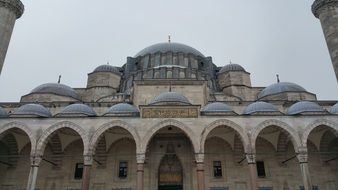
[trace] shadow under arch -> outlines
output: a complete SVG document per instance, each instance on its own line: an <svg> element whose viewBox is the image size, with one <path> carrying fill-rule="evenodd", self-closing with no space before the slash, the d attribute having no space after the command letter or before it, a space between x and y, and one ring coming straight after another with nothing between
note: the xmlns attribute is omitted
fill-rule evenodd
<svg viewBox="0 0 338 190"><path fill-rule="evenodd" d="M311 132L316 128L320 126L325 126L331 129L332 129L332 131L338 139L338 123L336 123L332 121L325 119L320 119L313 122L307 126L306 127L303 132L301 137L301 141L303 146L306 147L307 143L307 141Z"/></svg>
<svg viewBox="0 0 338 190"><path fill-rule="evenodd" d="M10 122L0 127L0 138L3 138L1 137L7 133L5 132L7 132L12 129L19 129L25 133L28 137L30 142L31 148L31 152L34 152L36 148L36 145L37 141L35 136L32 130L26 125L22 123L18 122Z"/></svg>
<svg viewBox="0 0 338 190"><path fill-rule="evenodd" d="M222 126L228 127L234 130L239 136L243 144L244 151L247 152L249 147L249 139L245 132L245 129L239 125L232 121L224 119L220 119L222 120L217 120L213 122L206 126L201 135L200 146L201 153L204 153L205 149L205 143L209 134L215 129Z"/></svg>
<svg viewBox="0 0 338 190"><path fill-rule="evenodd" d="M145 153L147 148L147 147L151 141L152 137L154 137L158 131L159 132L162 129L166 127L171 126L175 127L181 130L187 137L190 141L194 150L195 153L199 153L199 143L197 139L199 139L197 137L190 127L189 127L183 123L173 119L169 119L160 122L156 124L148 130L148 131L144 137L141 144L140 149L139 148L140 153Z"/></svg>
<svg viewBox="0 0 338 190"><path fill-rule="evenodd" d="M251 145L252 150L255 150L256 148L256 141L260 133L266 128L274 126L280 129L281 129L288 134L291 138L290 138L294 147L295 152L297 153L299 148L302 144L301 145L301 140L296 129L292 127L286 123L278 120L272 119L271 120L267 120L262 122L252 129L251 134Z"/></svg>
<svg viewBox="0 0 338 190"><path fill-rule="evenodd" d="M51 136L52 138L53 133L60 129L67 128L74 130L81 138L81 139L83 143L84 151L84 155L88 154L89 140L87 133L83 128L78 125L71 122L66 121L62 121L62 122L57 123L49 127L44 131L43 132L42 136L39 139L37 144L36 153L41 156L44 154L44 151L48 142L48 140Z"/></svg>
<svg viewBox="0 0 338 190"><path fill-rule="evenodd" d="M93 153L94 153L98 144L100 139L105 132L110 129L117 128L121 128L127 131L132 137L135 142L137 151L140 145L140 138L135 128L136 127L134 127L123 121L117 120L102 125L96 130L91 139L89 145L89 151Z"/></svg>

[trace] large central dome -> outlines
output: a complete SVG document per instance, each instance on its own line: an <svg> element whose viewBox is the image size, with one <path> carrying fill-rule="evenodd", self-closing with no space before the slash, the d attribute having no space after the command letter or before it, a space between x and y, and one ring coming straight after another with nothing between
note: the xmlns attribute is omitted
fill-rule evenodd
<svg viewBox="0 0 338 190"><path fill-rule="evenodd" d="M149 54L154 54L158 52L164 53L169 52L177 53L192 54L196 56L199 56L204 57L204 55L202 53L195 49L187 45L179 43L170 43L166 42L168 43L160 43L152 45L142 50L134 56L136 57L143 56Z"/></svg>

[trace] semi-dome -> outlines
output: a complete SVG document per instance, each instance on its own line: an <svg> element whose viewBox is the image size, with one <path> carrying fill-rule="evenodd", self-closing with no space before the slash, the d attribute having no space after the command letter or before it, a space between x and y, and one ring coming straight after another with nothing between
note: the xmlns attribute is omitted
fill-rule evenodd
<svg viewBox="0 0 338 190"><path fill-rule="evenodd" d="M23 116L23 117L27 116L44 117L51 117L52 115L50 111L46 108L43 106L39 104L26 104L20 107L14 112L10 115L15 117L18 116Z"/></svg>
<svg viewBox="0 0 338 190"><path fill-rule="evenodd" d="M280 93L285 92L306 92L306 90L302 87L301 86L294 83L286 82L280 82L271 85L262 90L258 96L258 98L262 98L263 97Z"/></svg>
<svg viewBox="0 0 338 190"><path fill-rule="evenodd" d="M273 104L261 101L256 102L252 103L246 107L243 113L245 115L249 115L261 113L280 113L280 112Z"/></svg>
<svg viewBox="0 0 338 190"><path fill-rule="evenodd" d="M295 115L305 113L312 113L325 112L325 111L321 106L316 103L307 101L302 101L294 104L288 109L287 113L290 115Z"/></svg>
<svg viewBox="0 0 338 190"><path fill-rule="evenodd" d="M75 99L79 99L79 96L76 91L72 88L66 85L58 83L47 83L39 86L32 90L31 93L49 93L57 95L62 96L70 97Z"/></svg>
<svg viewBox="0 0 338 190"><path fill-rule="evenodd" d="M231 107L224 103L220 102L213 102L208 104L201 109L201 115L228 115L235 114Z"/></svg>
<svg viewBox="0 0 338 190"><path fill-rule="evenodd" d="M170 104L187 105L191 105L191 104L187 98L182 94L177 92L164 92L154 98L149 104L150 105L157 105Z"/></svg>
<svg viewBox="0 0 338 190"><path fill-rule="evenodd" d="M4 118L8 117L8 115L6 111L1 107L0 108L0 118Z"/></svg>
<svg viewBox="0 0 338 190"><path fill-rule="evenodd" d="M101 65L96 68L95 69L93 72L109 72L119 74L121 74L118 67L112 66L107 64L105 65Z"/></svg>
<svg viewBox="0 0 338 190"><path fill-rule="evenodd" d="M218 72L221 73L232 71L241 71L246 72L245 70L241 65L237 64L229 64L227 66L226 64L223 68L222 66L222 69Z"/></svg>
<svg viewBox="0 0 338 190"><path fill-rule="evenodd" d="M337 103L331 108L330 112L333 114L338 114L338 103Z"/></svg>
<svg viewBox="0 0 338 190"><path fill-rule="evenodd" d="M204 55L202 53L195 49L187 45L179 43L172 43L174 42L168 43L168 42L166 43L160 43L152 45L140 51L140 52L135 55L135 57L143 56L149 54L154 54L158 52L164 53L169 52L177 53L192 54L196 56L204 57Z"/></svg>
<svg viewBox="0 0 338 190"><path fill-rule="evenodd" d="M89 106L84 104L71 104L63 109L59 114L56 115L60 116L75 115L88 116L96 116L96 114L94 110Z"/></svg>
<svg viewBox="0 0 338 190"><path fill-rule="evenodd" d="M139 110L134 106L127 103L118 103L109 108L107 112L103 115L108 116L138 116L139 114Z"/></svg>

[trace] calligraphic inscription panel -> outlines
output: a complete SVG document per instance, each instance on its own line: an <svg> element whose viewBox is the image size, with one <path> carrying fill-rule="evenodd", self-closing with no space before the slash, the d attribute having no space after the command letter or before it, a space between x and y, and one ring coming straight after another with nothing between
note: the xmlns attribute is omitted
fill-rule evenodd
<svg viewBox="0 0 338 190"><path fill-rule="evenodd" d="M144 108L142 111L142 117L145 118L197 118L198 116L198 109L194 108Z"/></svg>

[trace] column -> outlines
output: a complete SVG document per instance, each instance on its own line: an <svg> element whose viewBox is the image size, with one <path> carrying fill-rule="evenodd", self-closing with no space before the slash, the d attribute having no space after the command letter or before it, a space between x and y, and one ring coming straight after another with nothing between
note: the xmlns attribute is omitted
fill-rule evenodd
<svg viewBox="0 0 338 190"><path fill-rule="evenodd" d="M93 155L84 155L84 164L82 178L82 188L80 189L85 190L89 190L90 184L90 173L93 161Z"/></svg>
<svg viewBox="0 0 338 190"><path fill-rule="evenodd" d="M249 185L251 190L258 190L257 177L256 159L256 157L255 153L247 153L246 155L246 159L248 164L249 170L250 179L250 183Z"/></svg>
<svg viewBox="0 0 338 190"><path fill-rule="evenodd" d="M302 179L304 187L305 190L312 190L312 185L309 171L308 164L308 154L306 148L304 149L299 151L299 154L298 152L297 157L299 162L301 171Z"/></svg>
<svg viewBox="0 0 338 190"><path fill-rule="evenodd" d="M197 189L200 190L204 190L205 188L204 170L204 154L202 153L196 153L195 156L196 161L197 175Z"/></svg>
<svg viewBox="0 0 338 190"><path fill-rule="evenodd" d="M137 162L137 174L136 189L139 190L143 190L144 186L144 167L145 157L145 153L139 153L141 154L137 154L136 158Z"/></svg>
<svg viewBox="0 0 338 190"><path fill-rule="evenodd" d="M37 177L39 166L40 162L41 164L42 156L32 155L30 159L31 163L30 171L29 176L29 178L27 184L26 190L35 190L36 183Z"/></svg>

